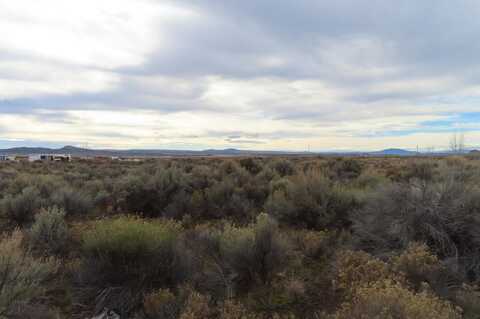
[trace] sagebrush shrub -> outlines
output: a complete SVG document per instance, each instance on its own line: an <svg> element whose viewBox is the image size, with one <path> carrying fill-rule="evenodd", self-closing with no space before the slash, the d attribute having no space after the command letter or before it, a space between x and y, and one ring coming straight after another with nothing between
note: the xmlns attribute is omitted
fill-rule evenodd
<svg viewBox="0 0 480 319"><path fill-rule="evenodd" d="M402 184L395 184L379 189L370 197L365 200L366 204L358 213L352 215L354 236L357 247L376 254L405 250L411 242L421 242L426 243L431 251L441 259L446 258L452 258L458 261L457 267L473 278L480 274L480 259L479 250L480 238L477 234L480 229L480 220L476 217L480 204L478 190L451 176L446 176L443 181Z"/></svg>
<svg viewBox="0 0 480 319"><path fill-rule="evenodd" d="M0 242L0 318L13 318L25 308L35 298L39 298L43 295L45 288L44 284L58 270L58 264L55 259L51 258L47 259L35 258L29 251L25 251L22 245L23 237L21 231L16 231L9 236L4 236Z"/></svg>
<svg viewBox="0 0 480 319"><path fill-rule="evenodd" d="M51 201L51 205L61 208L65 211L67 215L85 215L91 212L93 208L93 198L87 194L81 191L70 188L63 188L59 189L52 194Z"/></svg>
<svg viewBox="0 0 480 319"><path fill-rule="evenodd" d="M243 305L230 300L228 300L222 305L218 319L260 319L260 317L252 313Z"/></svg>
<svg viewBox="0 0 480 319"><path fill-rule="evenodd" d="M456 290L454 297L455 303L461 307L463 311L463 319L474 319L478 318L478 314L480 313L480 293L478 290L478 286L474 286L466 284L463 284L461 288Z"/></svg>
<svg viewBox="0 0 480 319"><path fill-rule="evenodd" d="M56 254L63 252L66 248L69 237L69 232L67 224L65 220L65 213L63 210L56 207L52 207L47 209L42 209L39 213L35 215L35 221L30 229L28 233L28 238L30 243L34 248L44 250L49 253Z"/></svg>
<svg viewBox="0 0 480 319"><path fill-rule="evenodd" d="M404 252L397 256L394 256L390 261L393 271L405 274L407 280L417 288L420 287L423 282L432 282L442 269L440 262L437 257L431 253L429 249L425 244L415 243L411 243Z"/></svg>
<svg viewBox="0 0 480 319"><path fill-rule="evenodd" d="M288 262L289 257L290 245L280 233L277 224L272 218L265 214L260 214L257 219L256 223L248 227L241 228L230 226L226 228L222 234L221 241L221 250L226 262L236 275L236 280L239 285L247 288L256 283L268 284L275 275L286 267Z"/></svg>
<svg viewBox="0 0 480 319"><path fill-rule="evenodd" d="M434 296L427 292L413 293L398 283L395 283L389 280L383 280L368 286L358 288L353 299L342 306L331 318L334 319L434 319L458 319L462 318L460 309L455 308L453 305Z"/></svg>
<svg viewBox="0 0 480 319"><path fill-rule="evenodd" d="M164 216L167 210L172 217L180 217L185 213L189 213L182 210L183 205L178 205L184 203L186 198L185 194L191 192L184 173L178 169L174 168L169 168L156 171L152 174L148 174L143 172L133 175L129 175L122 179L117 187L121 197L121 207L124 212L133 214L137 213L145 217L159 217Z"/></svg>
<svg viewBox="0 0 480 319"><path fill-rule="evenodd" d="M19 175L13 180L11 182L9 186L9 194L17 194L23 192L21 191L28 187L33 187L38 190L40 197L45 199L51 197L54 191L61 188L65 186L65 182L63 180L61 176L50 175L42 173L32 174L23 173Z"/></svg>
<svg viewBox="0 0 480 319"><path fill-rule="evenodd" d="M337 227L346 227L349 223L349 214L358 207L357 201L350 193L345 190L334 186L324 175L314 172L309 172L305 174L292 177L289 182L285 182L277 185L270 195L265 205L266 212L274 216L281 222L290 225L322 230L326 228Z"/></svg>
<svg viewBox="0 0 480 319"><path fill-rule="evenodd" d="M149 319L174 319L178 318L181 310L181 304L176 297L170 290L166 289L160 289L145 295L143 305L145 313Z"/></svg>
<svg viewBox="0 0 480 319"><path fill-rule="evenodd" d="M286 159L277 159L279 160L274 160L272 164L271 165L273 168L281 177L293 175L295 172L295 168L292 162Z"/></svg>
<svg viewBox="0 0 480 319"><path fill-rule="evenodd" d="M437 166L434 162L428 161L415 161L405 168L405 173L404 173L406 180L414 179L418 179L424 182L429 182L433 180L436 174L436 170Z"/></svg>
<svg viewBox="0 0 480 319"><path fill-rule="evenodd" d="M209 188L205 190L205 198L207 202L208 210L208 215L205 217L218 218L230 217L239 220L243 220L250 215L249 214L253 208L252 206L252 202L247 199L245 193L235 185L235 182L231 179L226 179L218 183L216 183Z"/></svg>
<svg viewBox="0 0 480 319"><path fill-rule="evenodd" d="M390 270L388 264L362 251L354 251L346 250L338 253L334 261L335 277L335 286L342 291L344 295L347 299L352 297L357 293L357 289L385 279L396 279L401 280L400 278L395 276Z"/></svg>
<svg viewBox="0 0 480 319"><path fill-rule="evenodd" d="M134 285L150 287L161 287L173 283L180 274L181 270L176 264L177 258L176 242L182 227L176 222L164 220L148 221L133 217L119 217L114 219L104 220L96 222L93 229L83 233L83 252L86 259L100 277L105 285Z"/></svg>
<svg viewBox="0 0 480 319"><path fill-rule="evenodd" d="M38 212L42 205L42 200L41 200L39 191L34 187L27 187L19 194L13 196L8 194L0 203L0 207L2 215L5 218L10 222L16 225L21 226L30 222L33 220L35 214Z"/></svg>
<svg viewBox="0 0 480 319"><path fill-rule="evenodd" d="M252 158L248 157L250 158L244 158L239 161L241 166L247 170L249 172L254 175L258 174L262 169L262 167L260 163L256 160Z"/></svg>
<svg viewBox="0 0 480 319"><path fill-rule="evenodd" d="M52 308L47 305L36 303L27 304L23 303L22 305L15 310L15 316L11 318L32 319L57 319L61 318L58 309Z"/></svg>
<svg viewBox="0 0 480 319"><path fill-rule="evenodd" d="M329 161L328 164L333 179L348 180L357 178L361 175L363 168L361 164L357 159L337 159Z"/></svg>
<svg viewBox="0 0 480 319"><path fill-rule="evenodd" d="M192 292L188 298L179 319L187 319L208 318L212 318L215 310L211 308L209 304L209 298L197 292Z"/></svg>
<svg viewBox="0 0 480 319"><path fill-rule="evenodd" d="M332 244L331 237L332 237L329 233L322 231L295 230L290 236L292 238L297 249L300 250L303 256L309 259L318 259L323 256L326 256L332 249Z"/></svg>

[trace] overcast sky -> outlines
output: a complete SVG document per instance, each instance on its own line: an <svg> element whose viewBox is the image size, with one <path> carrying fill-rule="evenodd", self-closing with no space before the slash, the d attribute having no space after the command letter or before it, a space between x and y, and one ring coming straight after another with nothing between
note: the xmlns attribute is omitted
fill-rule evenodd
<svg viewBox="0 0 480 319"><path fill-rule="evenodd" d="M384 0L243 0L179 0L171 1L151 0L0 0L0 147L24 145L58 146L68 144L101 148L154 148L187 149L222 148L301 150L362 150L392 147L446 147L453 132L464 132L467 145L480 146L480 0L421 0L388 1Z"/></svg>

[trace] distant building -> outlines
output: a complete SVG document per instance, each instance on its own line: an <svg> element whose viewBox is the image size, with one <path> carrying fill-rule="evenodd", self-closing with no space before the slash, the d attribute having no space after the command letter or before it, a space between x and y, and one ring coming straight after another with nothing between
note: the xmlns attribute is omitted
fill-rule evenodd
<svg viewBox="0 0 480 319"><path fill-rule="evenodd" d="M0 162L7 161L15 161L15 156L7 155L0 155Z"/></svg>
<svg viewBox="0 0 480 319"><path fill-rule="evenodd" d="M16 155L14 158L14 160L18 162L22 162L29 161L29 156L25 155Z"/></svg>
<svg viewBox="0 0 480 319"><path fill-rule="evenodd" d="M71 155L67 154L33 154L35 155L30 155L28 158L29 161L33 161L52 162L70 162L72 159Z"/></svg>
<svg viewBox="0 0 480 319"><path fill-rule="evenodd" d="M144 160L144 158L127 157L120 157L119 156L118 161L125 162L137 162L135 163L143 162Z"/></svg>
<svg viewBox="0 0 480 319"><path fill-rule="evenodd" d="M33 155L29 155L29 161L31 162L40 161L40 154L31 154Z"/></svg>

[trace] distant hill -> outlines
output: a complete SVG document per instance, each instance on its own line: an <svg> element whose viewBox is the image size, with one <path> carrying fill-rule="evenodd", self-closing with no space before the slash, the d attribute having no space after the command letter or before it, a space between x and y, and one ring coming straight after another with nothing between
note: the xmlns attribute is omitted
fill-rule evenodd
<svg viewBox="0 0 480 319"><path fill-rule="evenodd" d="M288 156L411 156L418 155L417 152L394 148L385 149L380 151L369 152L349 151L313 152L268 151L241 150L232 148L226 149L211 149L195 151L196 150L172 150L138 149L123 150L101 149L93 149L81 148L73 146L66 146L57 149L53 148L33 147L21 147L5 149L0 149L0 154L5 155L23 155L52 153L69 154L73 156L85 157L104 156L135 157L171 157L194 156ZM445 153L437 153L439 155Z"/></svg>
<svg viewBox="0 0 480 319"><path fill-rule="evenodd" d="M388 148L390 149L385 149L380 151L372 152L371 152L368 154L375 155L380 155L389 156L387 155L394 156L411 156L418 155L418 153L413 151L403 150L405 149L392 148Z"/></svg>
<svg viewBox="0 0 480 319"><path fill-rule="evenodd" d="M57 153L62 154L70 154L74 156L86 157L101 156L140 157L156 157L179 156L258 156L281 155L301 155L312 154L314 153L298 152L276 151L258 151L229 149L219 150L211 149L198 151L190 150L153 150L143 149L122 150L100 149L89 149L72 146L66 146L58 149L53 148L31 147L21 147L5 149L0 149L0 154L5 155L20 155L43 154L53 154Z"/></svg>

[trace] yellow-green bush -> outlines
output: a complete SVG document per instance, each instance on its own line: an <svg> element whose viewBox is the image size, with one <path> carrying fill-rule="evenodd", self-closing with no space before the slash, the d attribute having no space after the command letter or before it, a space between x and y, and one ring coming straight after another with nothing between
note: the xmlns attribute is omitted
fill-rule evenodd
<svg viewBox="0 0 480 319"><path fill-rule="evenodd" d="M323 174L315 171L308 172L290 177L288 182L278 185L273 189L264 206L266 212L277 218L279 222L290 225L312 229L323 230L327 228L340 228L350 223L348 219L349 213L353 210L357 208L358 204L356 199L351 192L337 186Z"/></svg>
<svg viewBox="0 0 480 319"><path fill-rule="evenodd" d="M294 230L289 235L296 249L300 251L302 255L310 259L317 259L325 255L330 251L332 247L328 247L332 244L330 239L331 236L328 232L322 231Z"/></svg>
<svg viewBox="0 0 480 319"><path fill-rule="evenodd" d="M0 242L0 318L12 318L28 306L32 299L39 298L43 296L46 281L57 271L58 267L57 261L53 259L41 259L33 257L29 251L25 251L22 246L23 236L20 231L15 231L12 235L3 237Z"/></svg>
<svg viewBox="0 0 480 319"><path fill-rule="evenodd" d="M340 252L336 257L335 264L336 275L334 284L336 288L344 292L347 298L351 297L356 294L357 289L374 284L375 282L387 279L401 279L396 277L390 270L388 264L362 251L350 251L349 250Z"/></svg>
<svg viewBox="0 0 480 319"><path fill-rule="evenodd" d="M179 303L176 296L168 289L160 289L146 295L144 298L143 306L145 314L147 315L149 319L176 319L179 315L181 305Z"/></svg>
<svg viewBox="0 0 480 319"><path fill-rule="evenodd" d="M415 293L403 287L400 283L396 283L390 280L381 280L371 285L358 288L353 299L342 305L340 309L330 318L335 319L461 319L461 310L455 307L451 304L438 298L426 292Z"/></svg>
<svg viewBox="0 0 480 319"><path fill-rule="evenodd" d="M108 283L122 285L130 283L137 284L141 282L147 285L157 285L161 286L175 279L179 270L174 267L177 260L175 245L182 227L176 222L164 220L149 221L138 218L126 216L96 222L91 230L84 232L82 240L82 245L84 256L97 273Z"/></svg>
<svg viewBox="0 0 480 319"><path fill-rule="evenodd" d="M435 276L442 268L438 258L430 252L429 248L424 244L416 243L411 243L406 250L399 255L392 258L390 261L393 271L403 273L408 281L418 288L423 282L427 282Z"/></svg>
<svg viewBox="0 0 480 319"><path fill-rule="evenodd" d="M48 209L42 209L39 213L35 215L35 221L29 231L28 236L29 241L32 247L45 251L48 253L55 254L60 253L65 250L69 236L69 232L68 227L65 221L65 212L57 207L53 207Z"/></svg>
<svg viewBox="0 0 480 319"><path fill-rule="evenodd" d="M266 284L270 282L275 275L286 267L288 262L290 247L286 239L280 232L276 221L266 214L260 214L257 218L256 223L247 227L240 228L231 226L226 227L221 237L221 250L227 264L234 272L240 285L248 287L256 283Z"/></svg>
<svg viewBox="0 0 480 319"><path fill-rule="evenodd" d="M209 304L209 299L208 297L197 292L191 292L191 293L187 300L183 310L179 318L180 319L191 319L204 318L206 319L211 318L213 319L214 313L214 309L211 308Z"/></svg>

